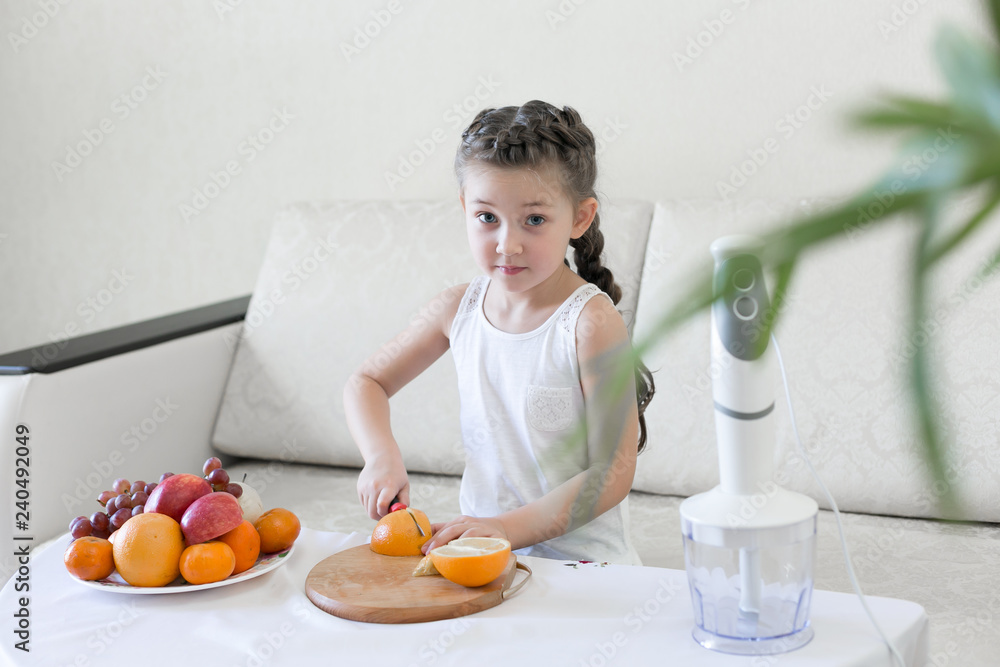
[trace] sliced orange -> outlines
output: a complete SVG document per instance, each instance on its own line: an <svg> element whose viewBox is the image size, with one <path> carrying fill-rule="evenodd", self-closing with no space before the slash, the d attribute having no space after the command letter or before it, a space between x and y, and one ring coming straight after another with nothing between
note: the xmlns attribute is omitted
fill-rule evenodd
<svg viewBox="0 0 1000 667"><path fill-rule="evenodd" d="M429 554L424 556L412 573L412 576L422 576L441 575L434 566L434 565Z"/></svg>
<svg viewBox="0 0 1000 667"><path fill-rule="evenodd" d="M471 537L454 540L445 545L431 550L429 555L434 566L441 575L452 582L469 587L482 586L495 580L505 570L511 551L511 546L508 541L501 538Z"/></svg>
<svg viewBox="0 0 1000 667"><path fill-rule="evenodd" d="M373 552L391 556L405 556L422 555L421 546L430 539L432 531L429 520L424 512L408 508L390 513L381 518L373 531L370 547Z"/></svg>

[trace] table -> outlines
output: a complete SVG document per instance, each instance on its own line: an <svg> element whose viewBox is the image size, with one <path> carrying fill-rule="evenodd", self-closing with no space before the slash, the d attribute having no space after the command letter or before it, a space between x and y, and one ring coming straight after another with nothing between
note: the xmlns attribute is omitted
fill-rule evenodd
<svg viewBox="0 0 1000 667"><path fill-rule="evenodd" d="M723 655L703 649L691 637L693 620L685 572L660 568L567 563L536 558L522 558L535 571L531 581L516 595L496 607L465 617L437 622L400 625L369 624L338 619L314 607L304 594L305 577L315 564L336 551L367 542L368 535L303 530L288 563L257 578L220 588L167 595L127 595L92 589L74 580L62 565L62 552L69 539L66 535L30 560L30 654L15 649L13 613L20 608L14 579L0 591L0 614L5 620L0 649L4 664L50 667L100 665L210 665L250 667L326 664L406 667L430 665L567 665L578 667L651 665L872 667L892 665L890 657L853 595L821 591L814 592L812 614L815 637L807 647L784 655L748 658ZM870 597L869 606L911 666L927 663L928 623L922 606L897 599Z"/></svg>

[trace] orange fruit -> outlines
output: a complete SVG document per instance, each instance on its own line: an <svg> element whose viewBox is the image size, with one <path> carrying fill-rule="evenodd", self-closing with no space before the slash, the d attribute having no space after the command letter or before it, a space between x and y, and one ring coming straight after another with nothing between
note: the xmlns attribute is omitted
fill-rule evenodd
<svg viewBox="0 0 1000 667"><path fill-rule="evenodd" d="M252 524L260 536L260 553L271 553L290 548L300 533L301 525L297 516L289 510L282 508L274 508L264 513Z"/></svg>
<svg viewBox="0 0 1000 667"><path fill-rule="evenodd" d="M185 544L179 523L168 515L150 512L134 516L119 529L113 547L115 566L124 580L133 586L144 587L155 587L164 586L175 580L180 574L179 563Z"/></svg>
<svg viewBox="0 0 1000 667"><path fill-rule="evenodd" d="M430 539L432 531L429 520L424 512L410 508L392 512L381 518L373 530L370 547L373 552L391 556L403 556L422 555L421 546ZM422 536L417 527L418 523L423 530Z"/></svg>
<svg viewBox="0 0 1000 667"><path fill-rule="evenodd" d="M236 560L232 574L237 574L247 570L255 564L260 553L261 539L259 534L251 522L244 520L239 526L217 538L217 540L226 544L232 549Z"/></svg>
<svg viewBox="0 0 1000 667"><path fill-rule="evenodd" d="M86 536L74 540L64 552L64 563L69 573L80 579L90 581L102 579L110 575L114 571L113 548L108 540L91 536Z"/></svg>
<svg viewBox="0 0 1000 667"><path fill-rule="evenodd" d="M180 573L189 584L203 584L216 582L227 578L232 574L236 565L236 557L231 547L223 542L214 540L189 546L181 553L179 564Z"/></svg>
<svg viewBox="0 0 1000 667"><path fill-rule="evenodd" d="M506 540L497 538L471 537L457 539L434 549L429 554L434 566L442 576L451 581L467 587L475 587L484 585L499 577L507 565L511 550L511 544Z"/></svg>

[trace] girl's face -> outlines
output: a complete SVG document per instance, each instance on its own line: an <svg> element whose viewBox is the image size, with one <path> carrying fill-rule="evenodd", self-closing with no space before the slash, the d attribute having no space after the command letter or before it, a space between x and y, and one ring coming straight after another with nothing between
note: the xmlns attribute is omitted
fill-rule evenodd
<svg viewBox="0 0 1000 667"><path fill-rule="evenodd" d="M591 197L578 204L570 200L552 170L532 170L525 168L478 167L468 171L461 198L466 217L468 237L475 261L483 272L508 292L525 292L542 284L564 268L563 262L570 239L580 237L592 223L598 202Z"/></svg>

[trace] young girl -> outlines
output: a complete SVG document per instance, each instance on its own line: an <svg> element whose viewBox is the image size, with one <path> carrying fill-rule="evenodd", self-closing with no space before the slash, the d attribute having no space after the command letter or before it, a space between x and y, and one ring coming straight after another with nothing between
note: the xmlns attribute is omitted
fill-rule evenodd
<svg viewBox="0 0 1000 667"><path fill-rule="evenodd" d="M455 164L471 251L484 275L438 294L439 303L449 304L429 328L424 322L403 332L390 344L398 351L388 368L367 362L347 383L344 396L348 426L366 462L358 481L359 498L373 520L385 515L394 496L408 504L408 479L399 448L390 429L389 398L451 348L458 373L461 425L467 460L460 491L461 517L433 527L433 537L424 546L424 552L462 536L505 537L518 553L563 559L640 564L629 537L627 496L634 476L636 456L646 441L643 411L654 393L649 371L639 363L635 371L635 390L611 391L621 363L632 364L627 329L615 306L622 293L601 260L604 241L597 212L595 140L576 111L533 100L522 106L482 110L463 134ZM577 273L564 261L568 245L573 247Z"/></svg>

